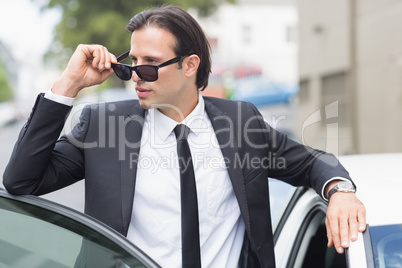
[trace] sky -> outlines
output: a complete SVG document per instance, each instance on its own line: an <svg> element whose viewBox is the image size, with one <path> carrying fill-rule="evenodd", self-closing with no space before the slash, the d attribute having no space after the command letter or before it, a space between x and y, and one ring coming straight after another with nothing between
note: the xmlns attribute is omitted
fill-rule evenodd
<svg viewBox="0 0 402 268"><path fill-rule="evenodd" d="M38 60L47 50L52 40L53 34L53 29L60 19L60 15L56 10L52 11L40 12L38 4L31 0L16 0L6 1L2 0L0 4L0 39L11 51L17 61L25 60L32 61Z"/></svg>
<svg viewBox="0 0 402 268"><path fill-rule="evenodd" d="M59 21L61 17L59 12L55 10L51 11L41 12L40 7L36 2L48 0L1 0L0 5L0 41L7 47L18 67L17 77L17 81L14 85L15 94L14 101L19 104L17 110L28 112L30 105L38 93L47 91L52 85L54 81L59 75L58 70L52 72L44 70L43 55L48 51L53 39L53 30Z"/></svg>

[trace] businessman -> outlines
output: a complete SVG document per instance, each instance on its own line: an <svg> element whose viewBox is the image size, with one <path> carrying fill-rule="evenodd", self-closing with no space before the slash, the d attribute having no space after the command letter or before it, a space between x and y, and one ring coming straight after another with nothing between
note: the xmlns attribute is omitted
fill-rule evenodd
<svg viewBox="0 0 402 268"><path fill-rule="evenodd" d="M310 186L325 200L329 200L326 222L329 248L333 246L341 254L365 227L365 208L355 195L355 186L348 173L332 155L296 143L268 125L253 104L201 96L200 91L206 88L211 67L209 44L200 26L188 13L175 6L162 6L145 11L133 17L126 28L132 33L130 50L118 59L101 45L78 45L64 72L49 91L38 96L31 115L21 132L4 175L4 184L9 193L42 195L85 179L85 212L109 225L132 241L164 267L275 267L269 199L268 176L298 186ZM124 80L133 80L139 99L88 106L83 110L79 122L70 133L59 138L64 122L79 91L84 88L102 83L113 74ZM131 57L132 67L118 63L125 57ZM89 257L83 253L82 266L89 265Z"/></svg>

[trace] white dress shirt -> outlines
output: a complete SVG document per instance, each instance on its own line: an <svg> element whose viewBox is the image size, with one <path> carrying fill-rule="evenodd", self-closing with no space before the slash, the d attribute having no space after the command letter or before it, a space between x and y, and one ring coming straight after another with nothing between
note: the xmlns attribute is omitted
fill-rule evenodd
<svg viewBox="0 0 402 268"><path fill-rule="evenodd" d="M149 109L146 114L142 137L142 142L139 156L132 216L127 237L163 267L181 267L181 221L180 178L175 134L173 130L178 123L155 109ZM198 104L191 114L182 123L190 128L188 140L192 156L196 181L199 217L201 261L203 267L237 267L244 236L245 227L227 170L213 128L204 108L204 100L200 94Z"/></svg>

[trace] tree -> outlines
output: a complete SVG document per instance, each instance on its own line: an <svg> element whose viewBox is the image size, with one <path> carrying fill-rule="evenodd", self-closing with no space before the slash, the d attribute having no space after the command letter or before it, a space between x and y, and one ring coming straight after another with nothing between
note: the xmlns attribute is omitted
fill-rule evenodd
<svg viewBox="0 0 402 268"><path fill-rule="evenodd" d="M9 100L12 99L13 95L13 91L10 85L9 78L5 68L2 61L0 59L0 102L4 102Z"/></svg>
<svg viewBox="0 0 402 268"><path fill-rule="evenodd" d="M46 57L54 58L52 55L60 58L61 48L67 48L69 52L68 59L79 43L94 44L101 44L107 47L109 51L117 56L129 49L130 39L131 36L124 30L132 16L140 12L153 6L160 5L168 3L180 6L186 9L192 7L196 8L200 15L207 16L213 12L222 1L234 2L234 0L173 0L169 1L159 0L67 0L51 0L41 9L46 9L59 8L62 12L62 18L56 29L56 33L54 39L54 45ZM120 83L115 78L114 83ZM66 60L61 57L63 61Z"/></svg>

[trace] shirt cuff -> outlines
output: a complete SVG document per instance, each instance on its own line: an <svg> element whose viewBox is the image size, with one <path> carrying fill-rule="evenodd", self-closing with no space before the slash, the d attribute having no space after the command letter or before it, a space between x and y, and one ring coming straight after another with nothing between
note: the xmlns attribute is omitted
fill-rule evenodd
<svg viewBox="0 0 402 268"><path fill-rule="evenodd" d="M54 94L50 88L45 94L44 97L55 102L69 106L72 106L75 99L75 98L63 96L62 95Z"/></svg>
<svg viewBox="0 0 402 268"><path fill-rule="evenodd" d="M325 183L322 189L322 190L321 194L323 199L328 202L328 200L325 196L325 192L324 192L326 188L327 185L331 182L335 180L340 180L349 182L351 181L347 179L342 177L334 177L332 178Z"/></svg>

